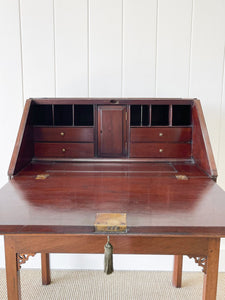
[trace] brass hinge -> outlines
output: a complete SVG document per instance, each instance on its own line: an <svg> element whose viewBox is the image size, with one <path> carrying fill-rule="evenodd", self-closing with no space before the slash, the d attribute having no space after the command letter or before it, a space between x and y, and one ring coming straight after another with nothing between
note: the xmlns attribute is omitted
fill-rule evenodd
<svg viewBox="0 0 225 300"><path fill-rule="evenodd" d="M128 113L126 111L125 115L125 119L127 122L128 118Z"/></svg>
<svg viewBox="0 0 225 300"><path fill-rule="evenodd" d="M185 175L180 175L182 174L178 175L175 175L176 179L179 180L188 180L188 177Z"/></svg>

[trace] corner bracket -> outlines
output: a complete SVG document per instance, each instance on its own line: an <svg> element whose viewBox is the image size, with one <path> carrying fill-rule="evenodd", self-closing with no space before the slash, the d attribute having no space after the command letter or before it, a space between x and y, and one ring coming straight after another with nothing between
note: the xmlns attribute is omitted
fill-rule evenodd
<svg viewBox="0 0 225 300"><path fill-rule="evenodd" d="M191 256L187 256L191 259L192 258L194 258L196 264L198 264L201 268L202 266L202 272L205 274L207 274L207 256L201 256L197 257Z"/></svg>
<svg viewBox="0 0 225 300"><path fill-rule="evenodd" d="M36 253L22 254L17 253L16 255L17 269L18 270L22 269L21 268L21 265L26 263L28 260L30 256L35 256Z"/></svg>

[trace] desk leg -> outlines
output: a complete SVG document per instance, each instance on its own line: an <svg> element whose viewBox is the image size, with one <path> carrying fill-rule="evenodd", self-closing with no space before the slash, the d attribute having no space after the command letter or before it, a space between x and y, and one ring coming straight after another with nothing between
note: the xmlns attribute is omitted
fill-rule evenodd
<svg viewBox="0 0 225 300"><path fill-rule="evenodd" d="M220 239L218 238L211 238L213 239L209 239L208 249L207 264L207 270L205 275L204 276L203 296L203 300L216 300L217 286L218 271L219 255Z"/></svg>
<svg viewBox="0 0 225 300"><path fill-rule="evenodd" d="M21 300L21 296L20 277L20 272L17 267L17 263L15 246L13 242L9 237L5 236L5 247L6 267L7 287L8 300Z"/></svg>
<svg viewBox="0 0 225 300"><path fill-rule="evenodd" d="M43 285L47 285L50 284L51 281L50 270L49 253L41 253L41 257L42 271L42 283Z"/></svg>
<svg viewBox="0 0 225 300"><path fill-rule="evenodd" d="M175 255L174 258L174 263L173 274L172 283L174 287L179 288L181 287L182 279L182 270L183 260L183 256L181 255Z"/></svg>

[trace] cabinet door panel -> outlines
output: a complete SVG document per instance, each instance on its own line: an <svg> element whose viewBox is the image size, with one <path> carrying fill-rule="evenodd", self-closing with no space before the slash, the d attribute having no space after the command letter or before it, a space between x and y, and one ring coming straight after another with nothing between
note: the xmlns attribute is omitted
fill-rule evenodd
<svg viewBox="0 0 225 300"><path fill-rule="evenodd" d="M125 145L126 145L126 106L99 106L98 111L98 155L101 157L117 157L124 156L126 153Z"/></svg>

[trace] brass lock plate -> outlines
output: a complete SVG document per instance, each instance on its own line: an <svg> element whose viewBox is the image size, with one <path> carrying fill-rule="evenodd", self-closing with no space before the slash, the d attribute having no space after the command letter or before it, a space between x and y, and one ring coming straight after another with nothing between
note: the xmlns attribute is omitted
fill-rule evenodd
<svg viewBox="0 0 225 300"><path fill-rule="evenodd" d="M126 213L96 213L95 223L94 224L96 233L97 232L119 232L119 233L123 232L127 232Z"/></svg>

